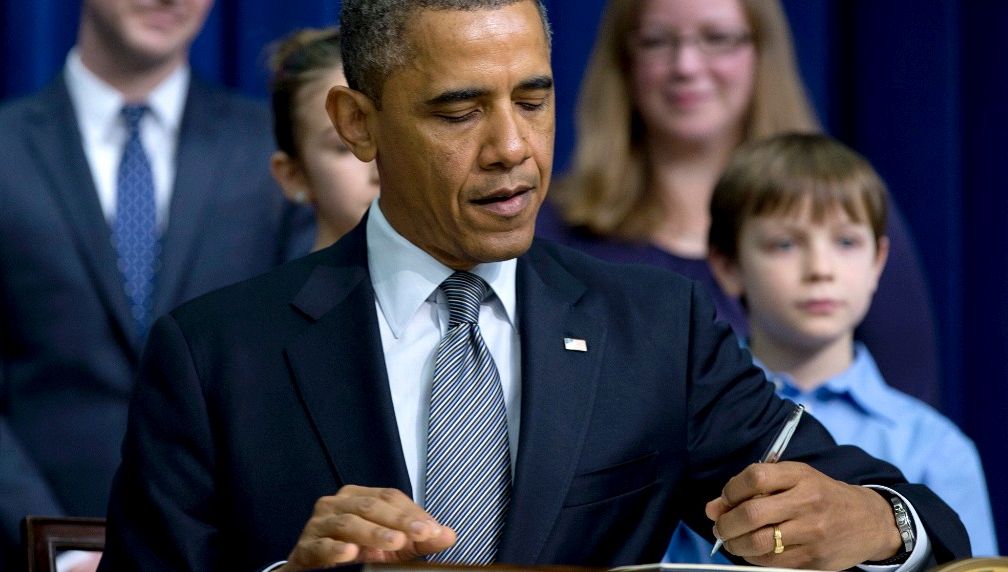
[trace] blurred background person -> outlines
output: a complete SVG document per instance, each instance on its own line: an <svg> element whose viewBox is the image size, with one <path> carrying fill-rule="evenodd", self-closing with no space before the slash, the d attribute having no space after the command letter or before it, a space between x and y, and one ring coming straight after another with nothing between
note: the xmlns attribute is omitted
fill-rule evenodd
<svg viewBox="0 0 1008 572"><path fill-rule="evenodd" d="M270 67L272 71L271 92L275 136L278 149L271 158L271 172L288 199L298 204L310 204L316 214L317 230L313 250L329 246L358 223L371 202L378 194L378 174L374 161L367 163L359 161L341 141L324 107L330 87L337 85L346 86L340 51L338 26L322 29L302 29L289 34L275 45Z"/></svg>
<svg viewBox="0 0 1008 572"><path fill-rule="evenodd" d="M158 315L195 296L267 270L294 253L306 252L314 231L309 213L284 201L267 171L271 150L269 108L193 78L188 62L189 47L204 23L213 0L181 0L170 2L124 2L120 0L84 0L81 6L78 36L61 72L45 89L0 108L0 323L0 362L4 382L0 399L0 557L6 570L18 566L18 524L25 514L103 516L124 430L134 373L149 325Z"/></svg>
<svg viewBox="0 0 1008 572"><path fill-rule="evenodd" d="M610 0L603 15L580 93L573 167L550 194L555 209L542 208L537 233L611 260L649 263L675 270L703 283L714 298L720 318L729 322L740 336L746 336L746 325L740 304L723 293L715 281L705 258L710 196L715 183L732 152L740 143L786 131L819 131L819 127L797 72L787 20L777 0ZM895 388L935 403L938 399L937 343L926 283L910 235L895 205L890 205L891 257L875 302L858 334L874 354L883 373Z"/></svg>

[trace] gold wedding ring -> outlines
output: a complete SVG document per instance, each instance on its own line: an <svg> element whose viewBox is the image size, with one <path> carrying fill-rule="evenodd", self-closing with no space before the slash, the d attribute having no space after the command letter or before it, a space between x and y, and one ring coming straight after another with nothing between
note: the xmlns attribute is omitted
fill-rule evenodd
<svg viewBox="0 0 1008 572"><path fill-rule="evenodd" d="M784 550L784 545L782 541L782 535L779 526L774 526L774 538L775 546L773 550L774 554L781 554Z"/></svg>

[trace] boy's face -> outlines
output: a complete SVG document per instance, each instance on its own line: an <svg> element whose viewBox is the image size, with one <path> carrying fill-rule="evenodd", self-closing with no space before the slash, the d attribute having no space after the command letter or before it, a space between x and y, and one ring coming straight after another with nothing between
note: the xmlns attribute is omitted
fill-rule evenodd
<svg viewBox="0 0 1008 572"><path fill-rule="evenodd" d="M864 317L869 307L887 256L888 242L884 236L877 242L870 224L853 222L841 206L830 210L821 222L812 221L810 205L806 203L793 214L754 217L744 223L739 238L738 261L715 261L714 266L721 284L729 293L747 298L751 335L762 337L765 342L800 350L813 350L850 338L854 329Z"/></svg>

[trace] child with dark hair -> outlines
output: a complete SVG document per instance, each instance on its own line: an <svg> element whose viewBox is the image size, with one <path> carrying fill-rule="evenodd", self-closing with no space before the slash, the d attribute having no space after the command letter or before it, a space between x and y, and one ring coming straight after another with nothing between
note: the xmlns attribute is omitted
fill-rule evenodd
<svg viewBox="0 0 1008 572"><path fill-rule="evenodd" d="M748 318L750 350L781 396L802 404L828 428L838 443L855 445L897 466L911 482L926 484L958 512L968 532L974 555L997 555L990 505L980 460L974 444L952 422L926 404L886 385L867 347L854 340L854 331L868 310L890 247L885 235L887 195L884 183L864 157L825 135L792 133L776 136L742 147L733 157L713 191L708 255L717 281L726 292L741 299ZM679 529L666 557L676 561L707 561L710 543Z"/></svg>
<svg viewBox="0 0 1008 572"><path fill-rule="evenodd" d="M271 94L275 133L278 149L271 158L271 171L287 198L296 203L309 204L315 209L318 228L313 251L330 245L356 225L378 192L378 177L374 162L364 163L357 159L340 139L326 111L326 100L330 88L335 85L346 85L342 63L338 27L322 29L302 29L289 34L276 44L271 62L272 71Z"/></svg>

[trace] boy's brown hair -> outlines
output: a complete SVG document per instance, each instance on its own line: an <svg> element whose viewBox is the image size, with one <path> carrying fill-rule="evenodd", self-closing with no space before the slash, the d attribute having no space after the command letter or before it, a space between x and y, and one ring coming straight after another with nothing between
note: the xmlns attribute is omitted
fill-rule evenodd
<svg viewBox="0 0 1008 572"><path fill-rule="evenodd" d="M741 146L732 157L714 190L710 205L711 223L708 240L710 250L732 261L737 260L738 242L742 227L747 220L758 216L791 213L810 201L813 220L821 221L837 206L841 207L854 222L867 223L873 228L876 244L885 235L887 212L887 191L880 177L865 158L837 140L821 134L786 133Z"/></svg>

